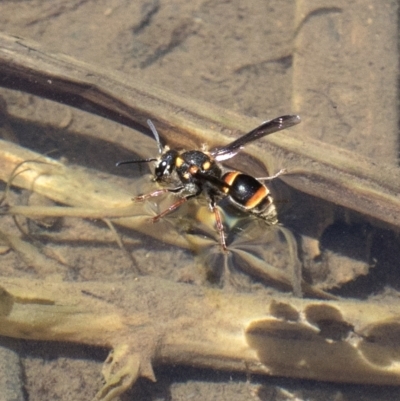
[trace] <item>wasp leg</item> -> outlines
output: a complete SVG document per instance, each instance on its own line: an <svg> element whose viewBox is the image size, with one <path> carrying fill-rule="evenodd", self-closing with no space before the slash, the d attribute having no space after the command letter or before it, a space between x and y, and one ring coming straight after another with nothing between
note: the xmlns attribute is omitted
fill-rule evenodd
<svg viewBox="0 0 400 401"><path fill-rule="evenodd" d="M225 252L227 251L227 247L226 245L224 227L222 221L221 215L216 205L216 203L214 199L210 199L210 208L213 212L215 217L217 231L218 231L220 238L220 243L223 250Z"/></svg>
<svg viewBox="0 0 400 401"><path fill-rule="evenodd" d="M185 197L180 198L179 200L172 204L172 205L162 212L154 217L152 219L153 222L156 222L167 215L168 214L174 211L179 208L179 207L190 199L197 196L197 194L192 194Z"/></svg>
<svg viewBox="0 0 400 401"><path fill-rule="evenodd" d="M278 177L283 174L287 173L287 170L285 169L281 169L275 174L271 176L265 177L263 177L255 178L260 181L264 180L268 180L269 181L274 179Z"/></svg>
<svg viewBox="0 0 400 401"><path fill-rule="evenodd" d="M157 197L163 194L168 193L178 193L184 189L184 188L182 185L181 187L171 188L165 188L153 191L153 192L146 194L134 197L133 200L138 202L146 200L153 197Z"/></svg>

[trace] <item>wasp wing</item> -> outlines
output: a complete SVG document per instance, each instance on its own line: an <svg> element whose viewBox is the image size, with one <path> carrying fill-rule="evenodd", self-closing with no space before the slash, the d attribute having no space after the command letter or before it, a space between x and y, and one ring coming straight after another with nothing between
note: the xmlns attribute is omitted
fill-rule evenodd
<svg viewBox="0 0 400 401"><path fill-rule="evenodd" d="M299 115L285 115L262 123L261 125L227 145L223 147L214 149L210 152L217 162L229 159L235 156L245 145L258 139L276 132L290 127L297 124L301 121Z"/></svg>
<svg viewBox="0 0 400 401"><path fill-rule="evenodd" d="M218 189L219 191L224 192L230 188L231 186L220 178L211 174L209 174L199 171L198 171L194 173L195 178L196 178L201 181L202 181L203 184L206 183L212 184L214 188Z"/></svg>

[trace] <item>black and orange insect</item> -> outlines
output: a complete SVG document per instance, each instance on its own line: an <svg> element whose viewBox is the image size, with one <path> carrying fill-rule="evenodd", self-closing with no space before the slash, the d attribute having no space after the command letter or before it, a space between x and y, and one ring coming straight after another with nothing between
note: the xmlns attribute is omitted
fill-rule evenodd
<svg viewBox="0 0 400 401"><path fill-rule="evenodd" d="M177 183L174 187L158 189L150 193L135 197L134 200L141 201L167 193L173 193L178 195L179 199L168 208L153 218L153 223L175 210L190 199L198 196L203 193L207 199L211 210L214 214L222 248L226 250L224 229L220 213L217 207L218 200L227 197L236 208L261 218L270 226L278 223L277 213L273 199L268 188L262 181L272 179L278 176L281 172L263 179L259 179L239 171L229 171L225 172L220 162L232 158L247 144L265 136L290 127L300 122L300 117L296 115L286 115L262 123L261 125L227 145L209 151L201 150L179 151L162 145L154 124L149 119L147 122L156 140L159 150L159 157L153 158L123 161L116 164L119 165L133 163L155 162L154 181L165 184Z"/></svg>

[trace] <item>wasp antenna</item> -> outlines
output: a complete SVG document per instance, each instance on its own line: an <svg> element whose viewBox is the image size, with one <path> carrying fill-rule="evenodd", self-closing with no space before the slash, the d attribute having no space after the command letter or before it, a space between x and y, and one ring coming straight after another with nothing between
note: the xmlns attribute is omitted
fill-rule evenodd
<svg viewBox="0 0 400 401"><path fill-rule="evenodd" d="M163 148L162 144L161 143L159 135L153 123L149 118L147 121L147 123L153 134L156 140L158 146L159 152L159 154L162 154Z"/></svg>
<svg viewBox="0 0 400 401"><path fill-rule="evenodd" d="M155 158L149 158L147 159L129 160L125 161L121 161L116 163L116 167L126 164L143 163L157 161L157 159Z"/></svg>

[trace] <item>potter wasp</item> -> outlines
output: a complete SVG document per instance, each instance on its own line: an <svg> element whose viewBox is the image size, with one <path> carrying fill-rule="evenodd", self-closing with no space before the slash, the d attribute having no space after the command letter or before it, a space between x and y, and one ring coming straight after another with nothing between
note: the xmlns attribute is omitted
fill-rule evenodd
<svg viewBox="0 0 400 401"><path fill-rule="evenodd" d="M134 201L141 201L167 193L177 194L180 198L164 211L154 217L151 221L155 222L177 209L183 204L192 198L196 197L203 193L207 198L210 209L214 214L217 228L223 250L227 249L225 239L224 229L220 213L217 207L217 201L226 197L235 208L256 216L264 220L269 225L274 225L278 223L277 214L273 199L267 186L260 181L265 180L270 180L280 175L282 171L270 177L259 179L238 171L230 171L224 172L220 163L233 157L247 144L265 136L290 127L299 123L301 119L296 115L286 115L262 123L261 125L227 145L209 151L201 150L179 151L162 145L157 131L151 120L147 121L157 143L159 152L158 157L137 160L119 161L116 166L133 163L155 162L154 181L164 184L176 183L174 187L158 189L150 193L135 197Z"/></svg>

